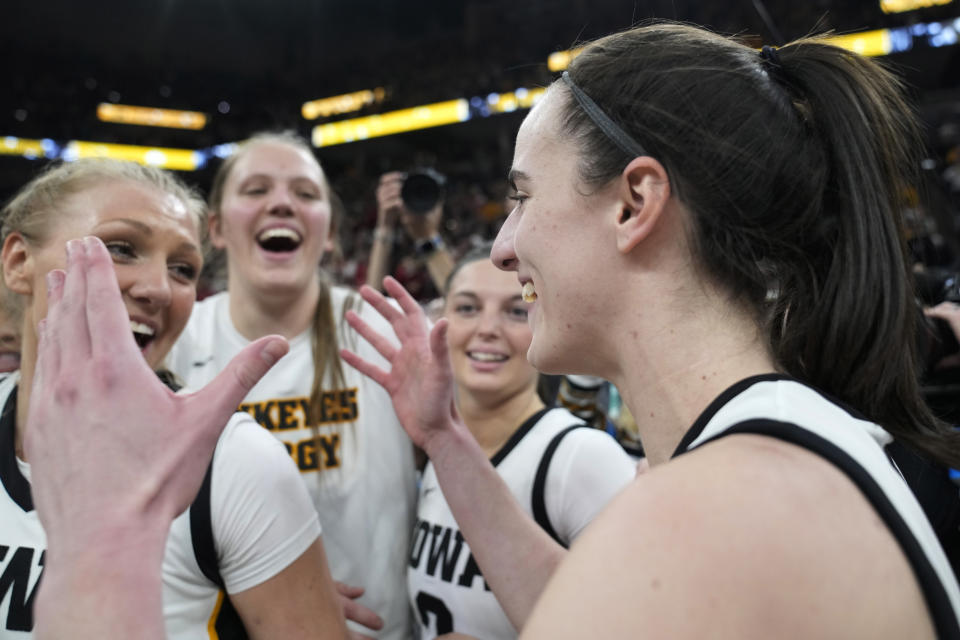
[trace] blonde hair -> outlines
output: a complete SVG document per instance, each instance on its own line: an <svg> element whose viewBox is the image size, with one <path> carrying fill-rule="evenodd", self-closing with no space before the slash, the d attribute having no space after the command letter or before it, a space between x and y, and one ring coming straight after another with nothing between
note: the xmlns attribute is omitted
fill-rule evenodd
<svg viewBox="0 0 960 640"><path fill-rule="evenodd" d="M140 165L133 162L101 158L90 158L50 166L19 190L0 212L0 244L12 233L19 233L29 245L39 246L45 243L58 216L64 215L63 203L72 196L98 185L119 180L147 186L177 198L196 219L201 241L206 231L206 205L198 193L175 176L158 168ZM3 285L2 301L8 312L19 314L22 309L22 300Z"/></svg>

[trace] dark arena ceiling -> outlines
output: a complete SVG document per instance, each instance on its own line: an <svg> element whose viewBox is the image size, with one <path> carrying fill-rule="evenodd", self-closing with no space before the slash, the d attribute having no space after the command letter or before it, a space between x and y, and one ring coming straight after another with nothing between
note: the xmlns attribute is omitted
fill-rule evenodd
<svg viewBox="0 0 960 640"><path fill-rule="evenodd" d="M654 18L689 21L772 44L831 29L839 33L951 22L960 16L960 2L892 15L882 13L878 0L827 1L747 0L712 2L685 0L208 0L8 0L4 3L0 49L5 87L0 94L0 136L48 140L59 146L74 140L206 150L265 128L293 128L308 136L315 124L442 101L545 85L556 75L546 65L549 53L570 48L578 42ZM463 123L320 149L317 153L332 171L376 172L396 164L398 158L438 157L452 164L465 155L499 173L521 115L515 112ZM884 57L903 71L931 128L933 145L946 148L960 142L960 45L931 46L929 37L915 37L909 50ZM96 109L101 102L196 111L207 114L207 124L198 131L100 122ZM354 113L308 122L300 113L304 101L377 87L384 88L383 100ZM15 155L0 155L0 196L6 197L44 162ZM194 173L194 181L205 187L210 171L204 167Z"/></svg>

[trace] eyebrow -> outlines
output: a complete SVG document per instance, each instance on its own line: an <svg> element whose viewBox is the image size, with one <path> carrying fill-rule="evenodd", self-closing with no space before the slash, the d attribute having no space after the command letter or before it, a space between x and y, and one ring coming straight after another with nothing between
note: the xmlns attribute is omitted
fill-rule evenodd
<svg viewBox="0 0 960 640"><path fill-rule="evenodd" d="M450 297L455 297L459 296L466 297L474 299L479 299L478 295L471 291L454 291L449 294ZM512 295L508 300L512 302L517 301L522 301L523 299L521 294Z"/></svg>
<svg viewBox="0 0 960 640"><path fill-rule="evenodd" d="M290 178L278 178L269 174L263 173L256 173L245 177L241 183L244 184L252 180L263 180L285 182L295 182L304 181L309 183L312 185L322 188L322 184L312 177L304 174L296 175Z"/></svg>
<svg viewBox="0 0 960 640"><path fill-rule="evenodd" d="M526 181L530 181L530 175L519 169L512 168L508 174L508 180L512 188L516 189L516 184L515 184L517 180Z"/></svg>
<svg viewBox="0 0 960 640"><path fill-rule="evenodd" d="M138 220L123 218L117 218L106 222L106 224L115 223L122 223L134 228L144 235L151 237L153 236L153 229L148 225ZM194 243L187 241L183 241L178 248L180 250L187 250L192 252L201 253L199 247Z"/></svg>

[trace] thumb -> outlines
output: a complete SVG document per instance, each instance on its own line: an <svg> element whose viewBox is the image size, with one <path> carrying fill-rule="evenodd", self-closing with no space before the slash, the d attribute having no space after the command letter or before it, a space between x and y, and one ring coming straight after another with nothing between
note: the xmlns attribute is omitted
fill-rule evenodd
<svg viewBox="0 0 960 640"><path fill-rule="evenodd" d="M236 411L238 406L247 394L277 361L287 353L289 345L285 338L275 335L271 335L259 339L247 346L231 360L224 370L202 389L191 396L191 400L207 410L212 415L222 414L223 418L221 425L226 423L230 415Z"/></svg>

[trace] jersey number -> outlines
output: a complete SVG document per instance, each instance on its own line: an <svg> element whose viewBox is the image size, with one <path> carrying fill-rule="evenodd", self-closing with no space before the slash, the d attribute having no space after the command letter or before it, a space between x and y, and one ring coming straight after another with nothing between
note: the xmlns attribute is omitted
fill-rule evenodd
<svg viewBox="0 0 960 640"><path fill-rule="evenodd" d="M436 634L440 635L453 632L453 622L452 615L444 602L440 599L421 590L416 597L416 602L421 621L424 627L429 627L429 618L431 614L436 617Z"/></svg>

